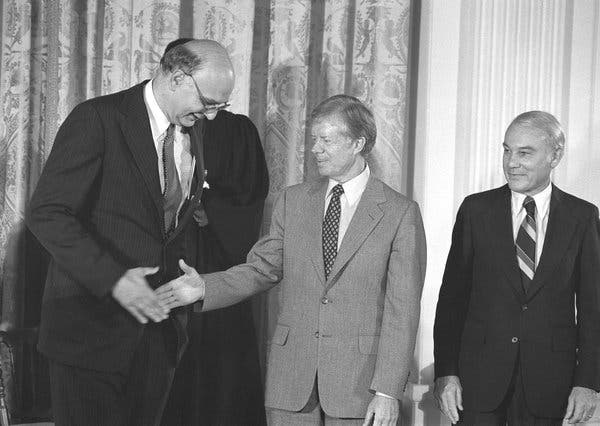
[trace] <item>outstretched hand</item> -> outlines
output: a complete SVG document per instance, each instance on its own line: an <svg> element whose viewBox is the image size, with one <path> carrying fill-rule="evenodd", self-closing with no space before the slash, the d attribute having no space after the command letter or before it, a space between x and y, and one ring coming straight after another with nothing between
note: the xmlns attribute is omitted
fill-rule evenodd
<svg viewBox="0 0 600 426"><path fill-rule="evenodd" d="M162 303L152 290L147 281L145 276L155 274L160 269L157 267L139 267L128 270L117 282L112 290L112 296L117 302L142 324L146 323L150 320L156 322L160 322L168 317L169 309L166 305Z"/></svg>
<svg viewBox="0 0 600 426"><path fill-rule="evenodd" d="M160 302L170 309L190 304L203 299L205 291L205 286L204 281L193 267L188 266L181 258L178 265L185 274L159 287L155 292Z"/></svg>

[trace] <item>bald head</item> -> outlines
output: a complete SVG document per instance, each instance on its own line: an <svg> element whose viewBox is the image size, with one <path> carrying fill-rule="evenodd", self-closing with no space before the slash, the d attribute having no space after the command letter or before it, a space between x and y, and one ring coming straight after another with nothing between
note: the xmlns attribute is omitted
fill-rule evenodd
<svg viewBox="0 0 600 426"><path fill-rule="evenodd" d="M179 69L189 74L193 74L197 71L210 70L233 77L234 73L232 64L227 51L221 44L213 40L203 39L180 38L168 44L162 57L160 63L162 73L169 73Z"/></svg>
<svg viewBox="0 0 600 426"><path fill-rule="evenodd" d="M203 118L214 119L220 109L227 107L234 85L235 78L232 63L226 50L222 45L212 40L183 38L172 41L166 48L160 63L160 67L153 79L152 88L158 104L171 123L187 127L193 125L196 120Z"/></svg>

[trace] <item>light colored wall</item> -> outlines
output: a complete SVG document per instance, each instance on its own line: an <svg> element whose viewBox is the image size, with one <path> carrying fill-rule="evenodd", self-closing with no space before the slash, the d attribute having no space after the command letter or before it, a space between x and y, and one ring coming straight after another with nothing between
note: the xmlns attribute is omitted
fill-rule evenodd
<svg viewBox="0 0 600 426"><path fill-rule="evenodd" d="M412 404L408 409L413 425L449 425L440 415L431 398L433 375L433 326L437 296L450 243L452 227L459 204L466 195L501 185L504 181L501 166L501 145L505 128L515 116L526 110L541 109L553 113L563 124L567 137L566 154L553 179L562 189L600 205L600 48L600 0L422 0L419 49L414 194L422 209L428 241L428 269L422 303L421 322L415 360L420 373L406 393Z"/></svg>

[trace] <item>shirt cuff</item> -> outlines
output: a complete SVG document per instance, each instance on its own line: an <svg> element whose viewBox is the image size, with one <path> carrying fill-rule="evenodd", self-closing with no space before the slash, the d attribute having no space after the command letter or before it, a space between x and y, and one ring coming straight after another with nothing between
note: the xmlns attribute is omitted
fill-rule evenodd
<svg viewBox="0 0 600 426"><path fill-rule="evenodd" d="M376 391L375 394L376 396L380 396L391 399L397 399L393 397L383 393Z"/></svg>

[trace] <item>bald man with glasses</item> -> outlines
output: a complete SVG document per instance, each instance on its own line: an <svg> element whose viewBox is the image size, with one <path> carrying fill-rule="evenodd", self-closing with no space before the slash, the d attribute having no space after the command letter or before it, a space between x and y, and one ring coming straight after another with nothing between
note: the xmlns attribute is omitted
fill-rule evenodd
<svg viewBox="0 0 600 426"><path fill-rule="evenodd" d="M211 40L179 39L167 46L154 78L126 90L86 101L76 106L61 126L28 210L28 226L52 256L43 299L38 349L49 359L53 410L56 425L159 425L176 366L187 343L188 309L171 310L157 298L153 289L180 275L177 259L184 258L197 266L202 243L196 216L200 210L206 175L203 140L205 119L212 120L227 106L234 84L234 73L231 61L224 47Z"/></svg>

